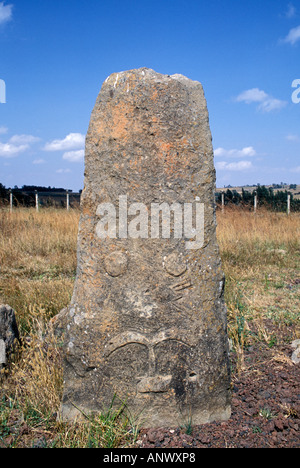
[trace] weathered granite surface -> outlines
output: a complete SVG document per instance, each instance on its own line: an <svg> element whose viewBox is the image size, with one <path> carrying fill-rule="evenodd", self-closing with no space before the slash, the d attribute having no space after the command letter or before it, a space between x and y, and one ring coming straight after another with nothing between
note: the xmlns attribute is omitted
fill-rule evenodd
<svg viewBox="0 0 300 468"><path fill-rule="evenodd" d="M105 80L93 110L86 140L85 167L85 186L82 196L78 243L78 268L72 303L60 315L60 326L65 332L64 344L65 358L64 392L61 412L64 419L72 419L81 411L100 411L109 407L115 394L126 403L132 414L141 418L144 427L182 424L191 418L194 425L230 417L230 384L226 314L223 294L224 282L216 236L215 203L214 199L215 181L212 141L205 98L201 84L180 75L167 76L144 68L113 74ZM186 231L183 217L183 233L180 238L180 225L173 226L167 239L168 225L163 221L166 231L158 235L152 223L151 208L163 203L167 208L176 202L177 207L194 206L193 222L197 223L196 206L204 206L203 237L193 238L193 232ZM115 216L105 219L105 208L115 207ZM149 224L145 227L145 216L148 212ZM101 238L105 230L109 237Z"/></svg>
<svg viewBox="0 0 300 468"><path fill-rule="evenodd" d="M18 328L15 315L15 311L8 305L1 304L0 307L0 369L6 365L8 360L9 355L13 350L15 342L20 340Z"/></svg>

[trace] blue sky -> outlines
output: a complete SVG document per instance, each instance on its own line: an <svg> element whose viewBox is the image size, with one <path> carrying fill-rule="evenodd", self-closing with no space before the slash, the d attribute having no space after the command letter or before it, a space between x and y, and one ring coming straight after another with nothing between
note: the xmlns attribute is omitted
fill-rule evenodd
<svg viewBox="0 0 300 468"><path fill-rule="evenodd" d="M148 67L165 74L180 73L203 84L209 111L217 173L217 186L253 184L288 183L300 183L300 19L300 0L158 0L8 0L0 1L0 100L0 182L7 186L30 184L69 188L75 191L83 188L84 160L84 141L92 109L103 82L111 73L141 67Z"/></svg>

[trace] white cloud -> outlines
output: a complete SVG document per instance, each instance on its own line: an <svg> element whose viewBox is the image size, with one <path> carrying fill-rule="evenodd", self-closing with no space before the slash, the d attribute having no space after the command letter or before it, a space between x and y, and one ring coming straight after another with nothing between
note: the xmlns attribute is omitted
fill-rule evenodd
<svg viewBox="0 0 300 468"><path fill-rule="evenodd" d="M300 39L300 26L293 28L289 31L289 32L285 39L282 42L289 43L292 45L296 44Z"/></svg>
<svg viewBox="0 0 300 468"><path fill-rule="evenodd" d="M12 18L12 12L13 6L12 4L6 5L5 6L4 2L0 2L0 24L2 24L11 20Z"/></svg>
<svg viewBox="0 0 300 468"><path fill-rule="evenodd" d="M297 166L299 167L293 168L291 172L293 172L300 173L300 166Z"/></svg>
<svg viewBox="0 0 300 468"><path fill-rule="evenodd" d="M242 161L229 163L224 161L220 162L217 162L216 164L216 168L217 170L236 171L242 171L247 170L253 168L252 162L250 161Z"/></svg>
<svg viewBox="0 0 300 468"><path fill-rule="evenodd" d="M41 159L36 159L31 163L35 165L44 164L46 161L44 159L40 158Z"/></svg>
<svg viewBox="0 0 300 468"><path fill-rule="evenodd" d="M14 144L19 144L17 145L24 144L29 144L34 143L40 141L40 138L29 135L24 134L20 135L15 135L12 137L11 137L9 141Z"/></svg>
<svg viewBox="0 0 300 468"><path fill-rule="evenodd" d="M31 135L14 135L5 143L0 142L0 157L9 158L14 157L30 148L30 144L32 144L40 140L40 139Z"/></svg>
<svg viewBox="0 0 300 468"><path fill-rule="evenodd" d="M246 147L240 150L234 149L227 150L221 147L216 149L213 154L217 157L241 158L246 157L251 157L256 155L257 154L255 150L251 145L250 147Z"/></svg>
<svg viewBox="0 0 300 468"><path fill-rule="evenodd" d="M46 144L44 148L45 151L64 151L80 149L84 147L85 141L85 136L79 133L71 133L68 135L63 139L61 140L53 140L53 141Z"/></svg>
<svg viewBox="0 0 300 468"><path fill-rule="evenodd" d="M286 106L288 102L277 99L270 97L268 98L260 104L259 109L260 110L264 112L270 112L274 110L279 110Z"/></svg>
<svg viewBox="0 0 300 468"><path fill-rule="evenodd" d="M260 103L258 109L264 112L270 112L274 110L279 110L286 106L287 102L274 98L268 94L264 91L257 88L253 88L243 92L237 96L235 100L238 102L244 102L247 104L256 103Z"/></svg>
<svg viewBox="0 0 300 468"><path fill-rule="evenodd" d="M300 141L300 139L298 135L292 134L290 134L286 136L286 138L288 141L292 141L296 142Z"/></svg>
<svg viewBox="0 0 300 468"><path fill-rule="evenodd" d="M288 8L286 12L285 16L289 19L294 17L296 13L296 9L292 3L291 2L288 6Z"/></svg>
<svg viewBox="0 0 300 468"><path fill-rule="evenodd" d="M67 152L63 154L63 159L72 162L79 162L83 161L84 157L84 151L83 149L81 150Z"/></svg>
<svg viewBox="0 0 300 468"><path fill-rule="evenodd" d="M237 95L236 101L241 102L245 102L249 104L253 102L261 102L268 98L268 96L264 91L257 88L253 88L242 92L238 97Z"/></svg>
<svg viewBox="0 0 300 468"><path fill-rule="evenodd" d="M0 141L0 157L9 158L15 157L16 156L21 153L29 149L29 145L17 145L19 146L9 143L1 143Z"/></svg>
<svg viewBox="0 0 300 468"><path fill-rule="evenodd" d="M8 132L8 128L3 126L1 126L0 129L0 134L6 134Z"/></svg>
<svg viewBox="0 0 300 468"><path fill-rule="evenodd" d="M56 173L60 174L67 173L71 173L71 170L69 169L60 169L56 170Z"/></svg>

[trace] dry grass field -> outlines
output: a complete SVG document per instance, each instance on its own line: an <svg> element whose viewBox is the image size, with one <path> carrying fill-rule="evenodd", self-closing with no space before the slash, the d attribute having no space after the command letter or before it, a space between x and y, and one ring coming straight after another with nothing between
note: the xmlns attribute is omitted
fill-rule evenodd
<svg viewBox="0 0 300 468"><path fill-rule="evenodd" d="M229 332L238 356L238 370L243 367L243 351L245 346L252 344L259 340L264 341L270 346L300 338L300 242L300 214L285 215L287 214L261 211L256 214L236 209L218 215L218 239L222 257L223 267L226 277L226 301L228 312Z"/></svg>
<svg viewBox="0 0 300 468"><path fill-rule="evenodd" d="M29 447L34 446L57 447L86 447L90 446L113 447L127 446L136 442L137 430L124 414L122 406L117 413L109 411L95 419L88 419L86 424L65 425L56 419L62 390L62 370L58 344L50 332L45 340L45 333L50 319L70 302L76 271L76 248L79 211L43 209L38 213L31 209L18 209L12 213L0 210L0 303L8 304L15 309L23 344L15 353L7 371L2 371L0 401L0 447ZM227 209L225 213L217 212L218 227L217 232L226 280L225 294L228 313L228 326L231 346L233 376L247 373L249 366L244 354L248 348L265 347L270 351L268 359L287 359L280 351L280 346L300 337L300 214L289 215L262 211L255 213L238 209Z"/></svg>

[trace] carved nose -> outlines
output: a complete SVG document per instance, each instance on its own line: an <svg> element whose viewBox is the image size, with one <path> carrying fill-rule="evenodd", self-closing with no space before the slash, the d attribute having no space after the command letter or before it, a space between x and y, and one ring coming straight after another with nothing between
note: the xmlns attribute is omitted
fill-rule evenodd
<svg viewBox="0 0 300 468"><path fill-rule="evenodd" d="M149 377L141 377L141 380L138 382L137 387L137 391L140 393L162 393L168 391L172 379L172 375L163 376L159 375L155 375L157 376Z"/></svg>

